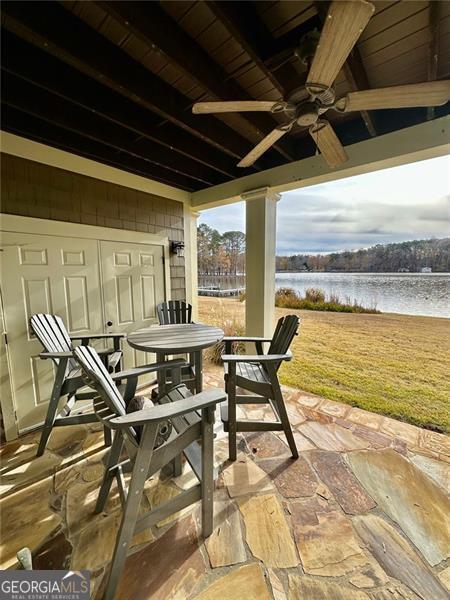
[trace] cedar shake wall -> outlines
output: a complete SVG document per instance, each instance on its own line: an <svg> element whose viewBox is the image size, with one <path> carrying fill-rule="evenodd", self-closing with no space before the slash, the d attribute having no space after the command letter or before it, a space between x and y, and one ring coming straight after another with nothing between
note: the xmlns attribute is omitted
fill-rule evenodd
<svg viewBox="0 0 450 600"><path fill-rule="evenodd" d="M166 236L171 240L184 241L183 204L179 202L49 166L15 156L1 153L1 191L0 212L24 216L145 232ZM172 299L185 299L185 280L184 259L171 254L170 265Z"/></svg>

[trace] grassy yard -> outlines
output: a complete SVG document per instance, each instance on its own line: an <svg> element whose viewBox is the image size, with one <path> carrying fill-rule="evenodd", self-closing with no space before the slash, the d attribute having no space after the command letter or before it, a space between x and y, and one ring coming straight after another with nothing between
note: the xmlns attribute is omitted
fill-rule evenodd
<svg viewBox="0 0 450 600"><path fill-rule="evenodd" d="M300 334L295 340L292 349L295 358L282 366L281 377L283 383L324 397L402 420L417 425L450 433L450 372L448 359L450 355L450 319L421 317L392 314L354 314L288 310L277 308L277 317L290 313L298 313L301 319ZM200 297L199 302L199 321L220 325L238 320L242 325L244 318L244 305L237 300Z"/></svg>

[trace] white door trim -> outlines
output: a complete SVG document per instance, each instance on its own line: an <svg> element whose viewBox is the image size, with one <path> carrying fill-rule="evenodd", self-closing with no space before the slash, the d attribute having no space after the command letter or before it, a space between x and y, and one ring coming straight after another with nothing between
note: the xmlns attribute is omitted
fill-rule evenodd
<svg viewBox="0 0 450 600"><path fill-rule="evenodd" d="M0 213L0 252L1 250L1 236L2 232L20 233L61 237L67 237L96 240L98 244L102 241L114 241L163 246L164 268L165 297L168 301L171 297L170 272L170 256L169 237L161 235L111 228L51 220L6 214ZM10 440L18 437L18 430L14 415L14 402L12 394L7 392L7 387L2 385L2 394L0 400L0 404L4 421L6 440ZM6 357L9 362L9 353L6 346ZM101 265L99 260L99 271L101 276Z"/></svg>

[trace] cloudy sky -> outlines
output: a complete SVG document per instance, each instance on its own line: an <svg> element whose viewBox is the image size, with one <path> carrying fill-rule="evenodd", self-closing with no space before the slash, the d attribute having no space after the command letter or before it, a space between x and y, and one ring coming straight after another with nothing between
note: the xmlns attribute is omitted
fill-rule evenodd
<svg viewBox="0 0 450 600"><path fill-rule="evenodd" d="M450 155L403 166L284 193L278 204L277 233L277 254L328 252L367 247L375 244L438 237L450 236ZM229 230L245 230L245 209L244 202L201 212L199 221L217 229L222 233Z"/></svg>

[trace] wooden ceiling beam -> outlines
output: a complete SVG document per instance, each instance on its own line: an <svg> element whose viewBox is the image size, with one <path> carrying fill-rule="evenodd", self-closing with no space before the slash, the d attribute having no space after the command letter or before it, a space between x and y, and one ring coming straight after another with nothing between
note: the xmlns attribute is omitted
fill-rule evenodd
<svg viewBox="0 0 450 600"><path fill-rule="evenodd" d="M322 21L316 13L315 15L304 21L290 30L278 37L274 38L261 49L263 59L268 68L275 69L288 60L294 55L295 48L299 46L301 40L305 34L315 30L320 31L322 27ZM305 74L306 76L306 67Z"/></svg>
<svg viewBox="0 0 450 600"><path fill-rule="evenodd" d="M348 83L353 91L365 90L370 89L369 80L359 51L355 44L343 67L343 70ZM377 133L374 121L369 111L360 111L361 116L371 137L376 137ZM315 0L315 4L320 20L324 23L326 18L330 2L325 0Z"/></svg>
<svg viewBox="0 0 450 600"><path fill-rule="evenodd" d="M149 47L153 52L157 52L189 79L194 81L203 91L216 100L249 100L253 99L239 84L229 77L228 73L160 7L157 2L115 1L102 1L96 3L112 18L123 25L136 37ZM259 142L278 124L272 116L268 114L256 112L236 115L238 122L250 127ZM274 145L274 149L281 153L284 158L291 160L295 157L292 147L289 149L289 139Z"/></svg>
<svg viewBox="0 0 450 600"><path fill-rule="evenodd" d="M120 153L106 146L83 137L67 130L62 129L49 122L45 121L2 103L2 119L5 131L78 155L145 177L191 192L204 187L195 183L190 179L172 172L167 178L160 168L155 168L150 164Z"/></svg>
<svg viewBox="0 0 450 600"><path fill-rule="evenodd" d="M429 25L430 35L429 54L427 74L428 76L428 81L434 81L437 79L439 62L439 41L440 23L442 8L442 4L441 0L435 0L429 3ZM433 119L435 114L435 107L427 107L427 120Z"/></svg>
<svg viewBox="0 0 450 600"><path fill-rule="evenodd" d="M2 30L1 40L2 46L2 69L60 97L92 112L143 137L161 145L163 149L168 149L178 154L177 159L182 161L191 159L206 167L229 177L240 175L234 159L192 135L167 122L163 127L158 127L160 120L157 115L135 104L122 95L117 93L43 51L22 40L7 30Z"/></svg>
<svg viewBox="0 0 450 600"><path fill-rule="evenodd" d="M206 142L236 158L241 158L252 148L249 142L216 118L206 116L200 119L186 110L189 100L165 82L129 57L116 46L104 38L61 6L51 2L4 2L2 5L4 26L24 39L43 49L145 108L150 110Z"/></svg>
<svg viewBox="0 0 450 600"><path fill-rule="evenodd" d="M173 173L190 179L205 186L212 185L217 179L222 182L226 179L215 172L216 177L205 177L205 172L211 175L212 171L207 171L193 161L179 161L179 166L170 151L146 139L142 139L136 143L134 134L116 125L111 124L95 114L65 101L12 75L8 75L2 79L5 90L3 99L4 103L32 116L69 131L85 138L109 147L116 152L121 152L141 161L149 164L149 169L161 170L161 174L168 176Z"/></svg>
<svg viewBox="0 0 450 600"><path fill-rule="evenodd" d="M254 3L242 0L238 2L232 1L207 1L208 6L229 33L249 55L258 67L272 83L279 93L281 98L285 98L288 93L300 85L298 72L288 63L276 69L272 69L267 63L270 57L270 50L275 44L272 35L260 18L255 8Z"/></svg>

